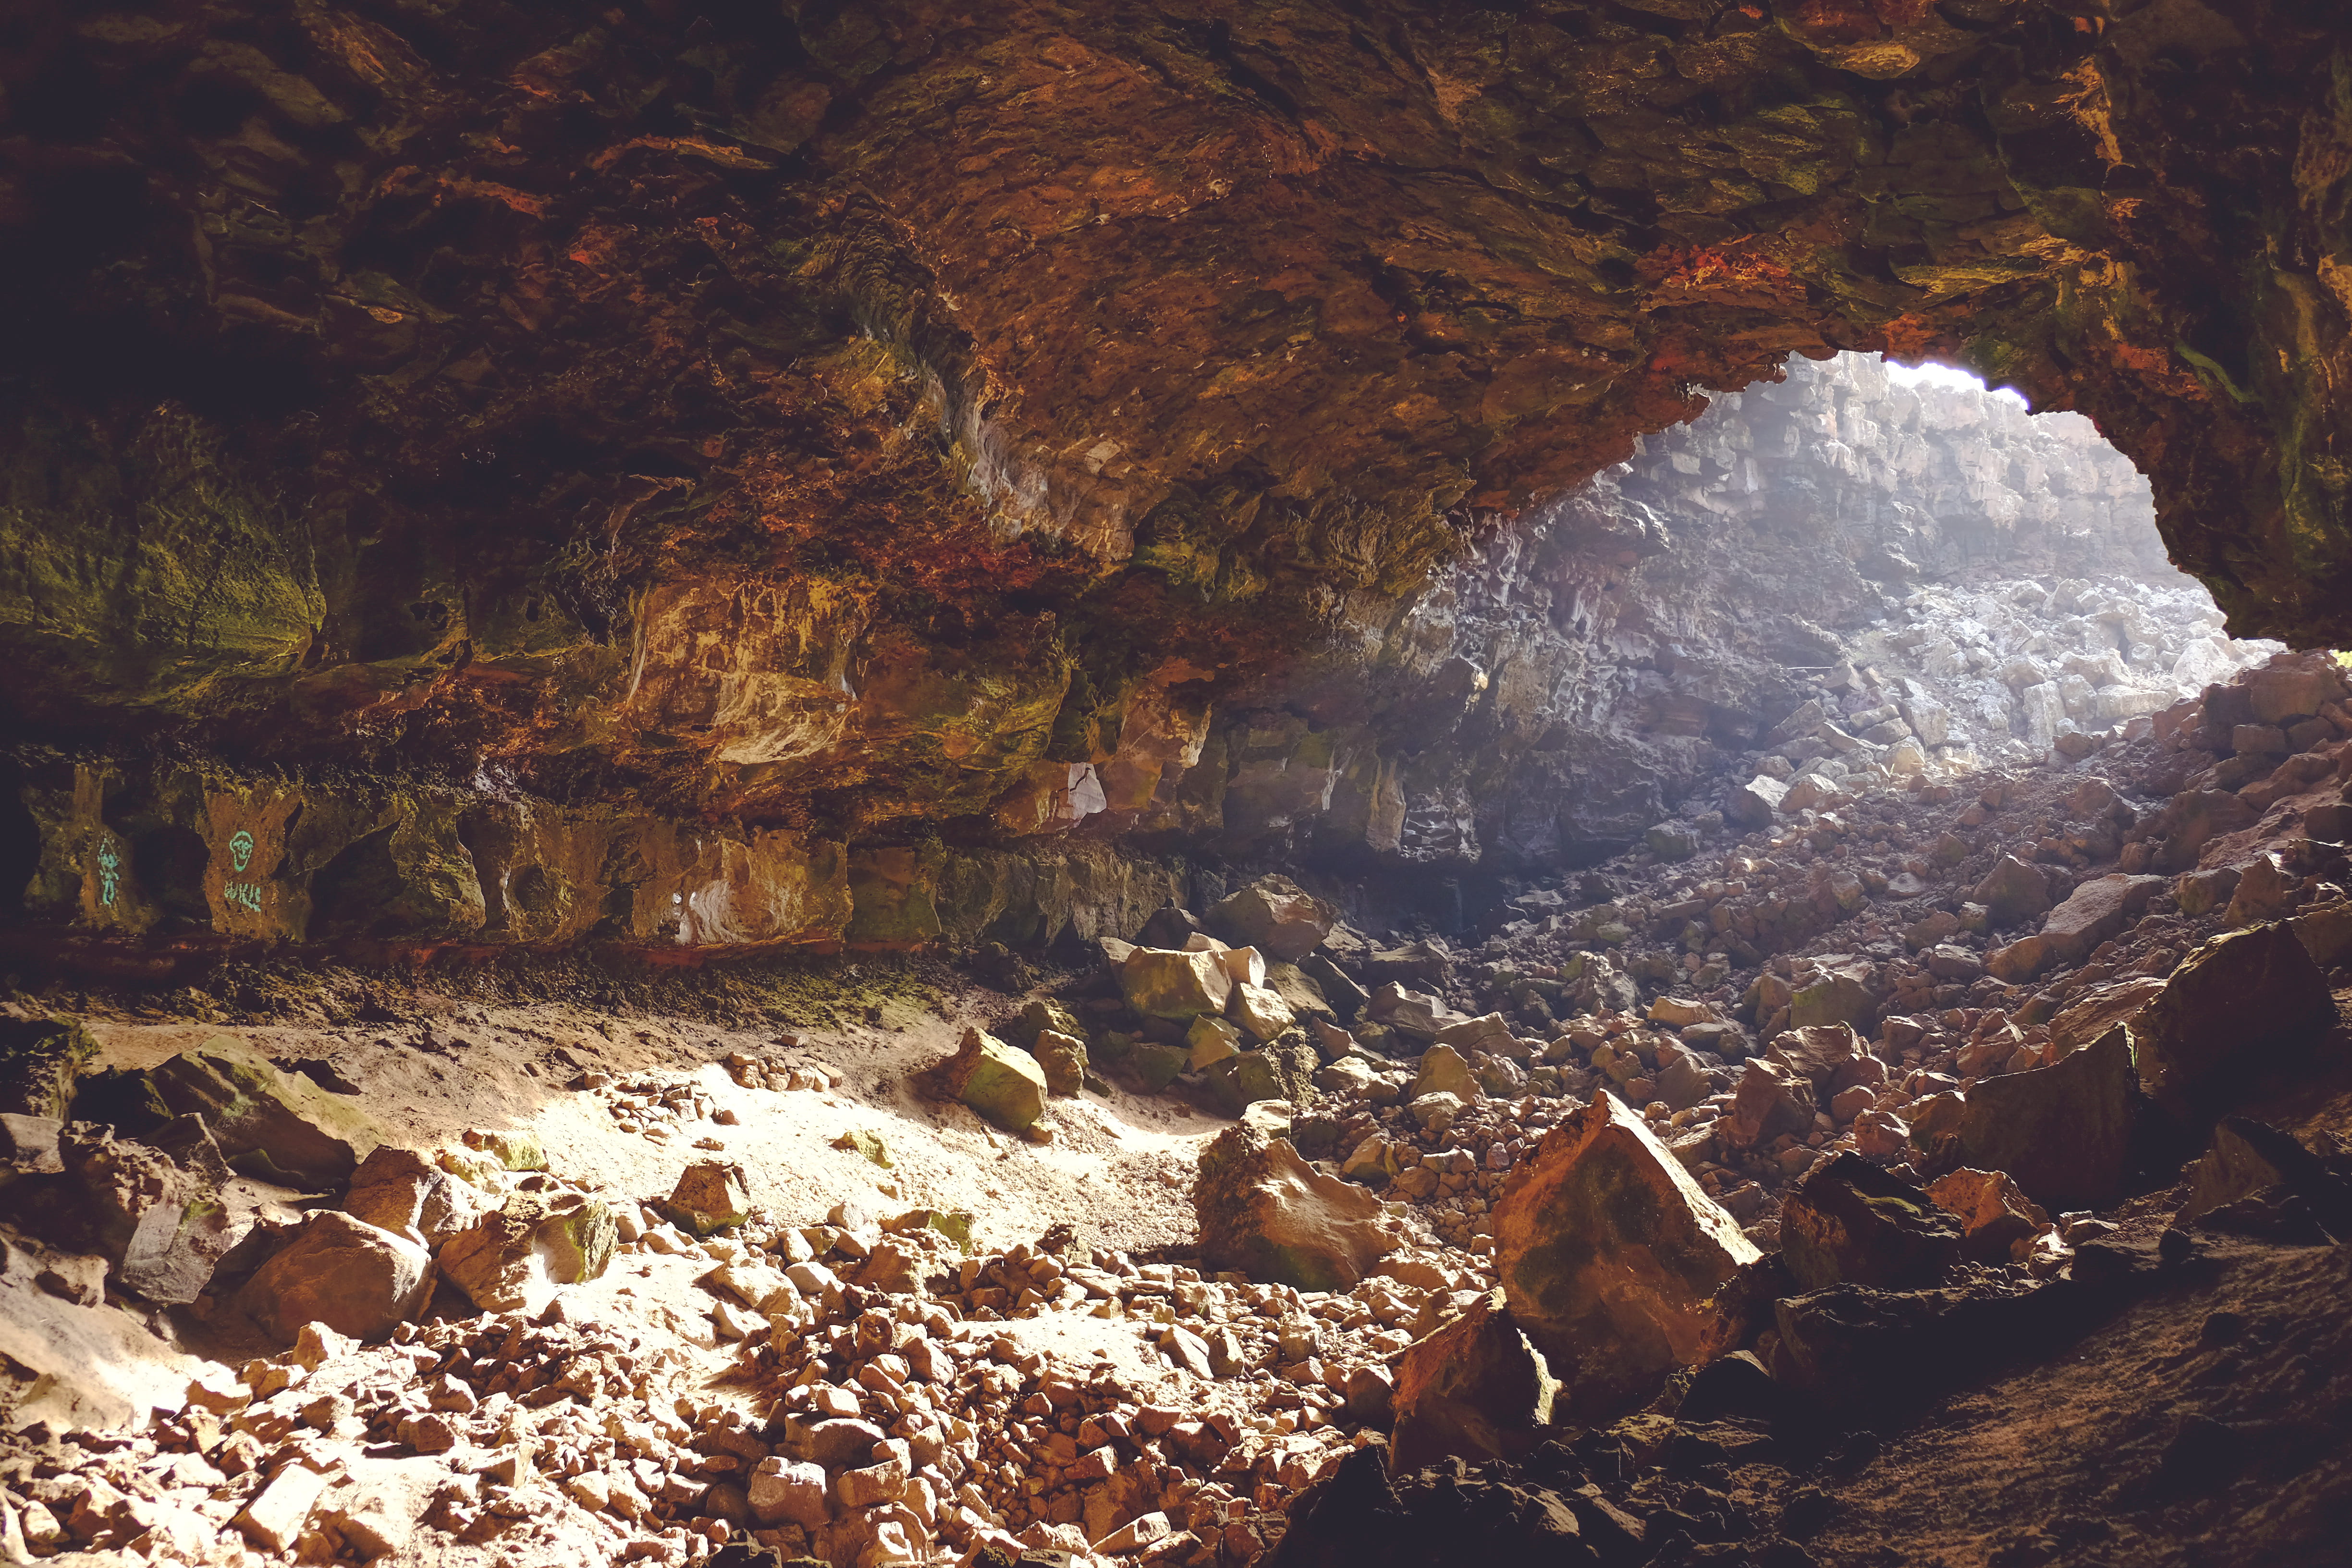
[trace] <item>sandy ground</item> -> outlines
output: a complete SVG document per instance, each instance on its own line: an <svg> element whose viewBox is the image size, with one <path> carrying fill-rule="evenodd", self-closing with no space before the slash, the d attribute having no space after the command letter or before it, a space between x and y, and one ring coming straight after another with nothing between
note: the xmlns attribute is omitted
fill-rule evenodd
<svg viewBox="0 0 2352 1568"><path fill-rule="evenodd" d="M1045 1143L1001 1133L961 1105L923 1099L914 1078L954 1049L965 1027L1005 1014L1005 997L950 984L861 1004L859 1022L817 1032L727 1026L656 1011L610 1012L568 1001L494 1001L416 990L414 1016L391 1025L262 1025L86 1016L104 1067L140 1070L206 1040L227 1037L331 1086L345 1085L396 1141L428 1152L462 1148L467 1131L527 1131L538 1137L555 1173L649 1205L667 1196L688 1164L715 1157L741 1164L755 1205L783 1224L818 1225L845 1202L882 1216L922 1207L971 1213L975 1251L999 1251L1066 1224L1079 1247L1143 1253L1189 1245L1194 1230L1189 1194L1197 1151L1226 1123L1179 1104L1111 1089L1050 1103ZM580 1309L698 1352L710 1394L722 1397L729 1358L715 1347L708 1292L694 1284L708 1258L656 1257L631 1248L602 1279L572 1289ZM266 1352L226 1321L147 1320L110 1308L77 1313L114 1387L127 1399L173 1406L196 1363L183 1351L229 1362ZM1080 1361L1108 1360L1141 1392L1168 1379L1169 1364L1127 1324L1062 1314L1006 1325L1023 1342ZM778 1090L739 1086L724 1064L731 1052L782 1066L824 1064L840 1079L833 1090ZM701 1117L628 1131L614 1110L686 1087L735 1124ZM299 1206L304 1195L240 1179L231 1198L240 1219ZM852 1132L880 1137L891 1163L887 1170L840 1143ZM445 1291L442 1307L463 1315L468 1309Z"/></svg>

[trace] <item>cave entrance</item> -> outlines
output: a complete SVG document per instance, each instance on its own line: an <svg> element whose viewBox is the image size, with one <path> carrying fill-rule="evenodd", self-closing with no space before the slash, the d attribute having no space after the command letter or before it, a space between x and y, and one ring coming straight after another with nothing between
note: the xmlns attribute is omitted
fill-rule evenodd
<svg viewBox="0 0 2352 1568"><path fill-rule="evenodd" d="M1853 740L1757 737L1766 762L1841 776L2033 764L2055 748L2087 750L2131 732L2166 707L2278 652L2282 644L2231 639L2208 589L2168 559L2148 481L2079 414L2032 414L2021 397L1948 365L1906 367L1852 353L1821 362L1791 361L1784 383L1720 396L1699 420L1643 440L1640 456L1603 478L1620 505L1651 510L1682 550L1745 595L1727 610L1726 644L1778 663L1786 683L1751 712L1773 722L1809 699Z"/></svg>

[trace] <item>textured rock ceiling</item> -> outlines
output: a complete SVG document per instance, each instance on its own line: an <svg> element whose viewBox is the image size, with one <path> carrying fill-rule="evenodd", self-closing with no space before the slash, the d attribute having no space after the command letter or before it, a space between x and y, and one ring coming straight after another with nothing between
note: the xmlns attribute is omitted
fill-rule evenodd
<svg viewBox="0 0 2352 1568"><path fill-rule="evenodd" d="M551 795L613 793L856 832L881 817L981 812L1034 759L1107 756L1132 698L1259 667L1308 637L1342 599L1414 584L1479 513L1551 497L1791 354L1854 348L1958 357L2046 406L2080 408L2153 477L2174 556L2211 584L2240 633L2341 642L2352 623L2347 524L2352 57L2336 4L2166 0L1633 0L1477 9L1394 1L980 5L434 0L98 7L37 2L0 33L0 291L11 341L0 616L18 720L66 738L177 732L234 759L485 766Z"/></svg>

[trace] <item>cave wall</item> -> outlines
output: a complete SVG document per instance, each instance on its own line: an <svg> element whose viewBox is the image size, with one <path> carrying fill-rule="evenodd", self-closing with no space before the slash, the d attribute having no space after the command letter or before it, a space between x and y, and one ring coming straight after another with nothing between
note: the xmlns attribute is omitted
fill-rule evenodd
<svg viewBox="0 0 2352 1568"><path fill-rule="evenodd" d="M1962 358L2051 408L2081 408L2153 478L2165 537L2243 629L2323 639L2344 624L2345 184L2352 162L2344 26L2330 5L2114 0L1743 5L1671 0L1473 10L1402 3L1119 7L640 4L589 13L537 0L166 0L110 10L34 0L0 41L0 304L15 352L0 380L0 640L10 732L68 766L121 766L161 800L168 773L342 782L358 818L426 797L510 802L534 822L673 822L697 844L768 845L813 891L769 900L746 931L825 929L858 853L972 857L1098 816L1165 851L1270 852L1312 818L1327 849L1439 860L1504 844L1529 856L1633 822L1696 773L1733 689L1639 652L1601 661L1643 679L1479 658L1422 590L1459 559L1504 585L1529 573L1633 643L1677 640L1611 607L1647 536L1620 510L1560 497L1727 390L1843 347ZM1326 739L1369 710L1271 693L1318 679L1334 636L1380 668L1436 664L1392 723L1448 731L1486 713L1523 740L1463 739L1486 771L1369 766ZM1682 705L1635 748L1536 773L1592 803L1565 826L1529 799L1498 830L1467 808L1547 738L1565 749L1669 698ZM384 838L385 853L446 860L453 827ZM659 928L662 912L599 892L596 921Z"/></svg>
<svg viewBox="0 0 2352 1568"><path fill-rule="evenodd" d="M20 748L16 795L37 851L21 911L37 926L204 952L226 943L323 943L376 952L606 944L667 950L1003 942L1026 947L1132 931L1159 903L1209 899L1235 867L1301 863L1377 887L1384 907L1453 916L1449 879L1522 874L1612 854L1753 759L1762 733L1841 664L1918 671L1990 734L2012 727L1991 654L1954 648L1970 616L1943 616L1933 642L1906 637L1906 597L1925 586L2081 580L2063 608L2013 607L2011 641L2032 679L2057 679L2064 647L2031 640L2074 612L2137 617L2123 589L2203 599L2161 556L2147 482L2079 417L2029 416L2012 398L1950 388L1895 386L1877 361L1849 354L1734 395L1538 514L1489 530L1407 594L1357 595L1309 649L1222 700L1201 680L1147 685L1130 696L1105 762L1050 764L992 808L986 838L847 837L548 800L494 780L387 779L326 769L241 770L202 760ZM2138 682L2159 708L2231 667L2173 668L2181 638L2206 626L2139 618Z"/></svg>

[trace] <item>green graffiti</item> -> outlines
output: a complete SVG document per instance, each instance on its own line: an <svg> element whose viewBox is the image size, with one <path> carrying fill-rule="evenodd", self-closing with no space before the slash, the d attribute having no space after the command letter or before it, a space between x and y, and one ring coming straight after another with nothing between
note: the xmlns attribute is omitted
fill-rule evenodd
<svg viewBox="0 0 2352 1568"><path fill-rule="evenodd" d="M249 831L240 829L232 836L228 845L233 870L241 873L247 869L250 862L255 846L255 839Z"/></svg>
<svg viewBox="0 0 2352 1568"><path fill-rule="evenodd" d="M235 909L242 909L249 912L259 913L263 907L263 888L257 884L240 882L226 882L223 889L224 902Z"/></svg>
<svg viewBox="0 0 2352 1568"><path fill-rule="evenodd" d="M110 908L116 903L121 886L121 855L112 836L101 836L96 857L100 889L99 900L101 906Z"/></svg>

